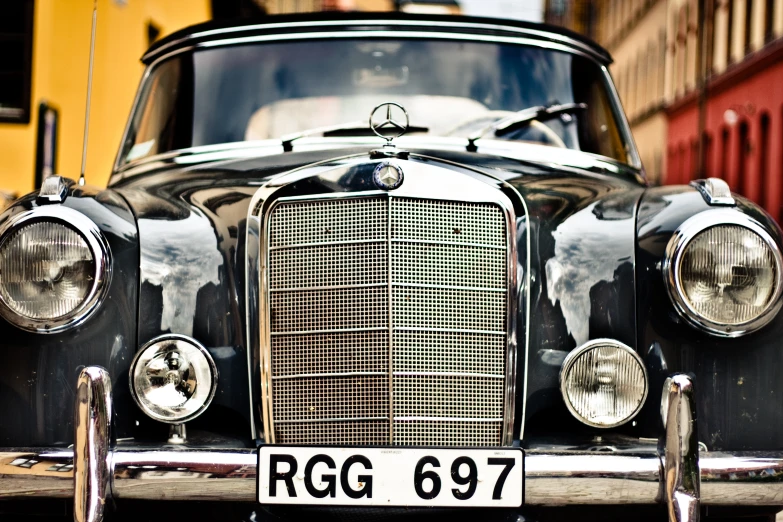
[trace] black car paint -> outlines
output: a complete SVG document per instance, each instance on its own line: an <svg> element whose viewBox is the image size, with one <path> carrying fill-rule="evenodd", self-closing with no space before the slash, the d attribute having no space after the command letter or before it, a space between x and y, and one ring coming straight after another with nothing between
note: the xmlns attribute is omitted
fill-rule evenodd
<svg viewBox="0 0 783 522"><path fill-rule="evenodd" d="M783 448L783 382L780 378L780 369L783 365L781 342L783 338L783 318L779 316L759 331L739 338L729 339L706 335L685 323L675 310L666 292L660 262L667 244L673 233L684 220L700 212L708 212L716 208L709 206L698 192L680 187L660 187L647 190L640 204L637 231L638 348L646 360L651 379L650 397L640 418L651 428L660 423L657 402L662 383L667 375L674 372L692 372L695 376L700 441L711 450L769 450ZM737 210L759 221L780 245L782 239L780 229L771 217L750 201L736 195Z"/></svg>
<svg viewBox="0 0 783 522"><path fill-rule="evenodd" d="M113 260L113 271L109 288L101 305L83 324L58 334L39 334L22 331L4 320L0 322L0 357L3 362L0 368L0 445L8 447L67 446L73 442L73 411L77 377L84 366L96 365L106 367L111 374L114 398L118 406L113 420L120 433L129 431L133 418L127 406L131 402L128 381L128 369L137 346L138 263L139 259L137 227L131 209L114 190L100 190L73 185L63 205L80 212L95 222L107 239ZM34 194L22 198L0 216L0 224L20 213L38 206Z"/></svg>
<svg viewBox="0 0 783 522"><path fill-rule="evenodd" d="M637 421L613 431L635 436L657 437L661 431L657 399L665 376L674 371L693 371L697 377L702 440L711 449L777 449L783 445L783 417L778 400L783 389L775 374L782 355L776 344L783 330L781 318L759 332L740 339L715 339L681 322L666 295L660 268L664 248L675 229L692 214L710 209L699 194L689 187L645 188L635 176L544 165L481 154L416 149L411 158L453 170L455 176L479 176L505 192L517 204L519 273L527 271L528 238L530 259L530 287L521 291L515 437L519 436L523 420L524 352L528 346L525 439L572 433L587 436L607 433L578 424L564 408L559 389L559 366L566 354L587 338L612 337L636 348L645 359L651 383L648 400ZM129 397L127 371L136 348L162 333L189 333L212 352L221 377L214 403L194 426L251 444L249 391L247 340L245 336L245 222L251 198L261 185L278 174L332 158L358 154L369 162L364 148L282 154L181 167L171 165L118 179L104 192L73 187L65 203L96 221L109 240L114 260L114 274L107 299L95 316L76 329L53 335L27 334L6 323L0 323L8 363L0 369L2 389L0 439L4 445L69 444L72 437L72 389L81 366L95 363L107 367L112 374L116 416L115 434L162 441L165 427L145 418ZM762 222L780 242L780 233L774 222L750 203L740 199L740 210ZM288 189L293 192L346 190L308 180ZM3 213L3 220L37 204L31 195ZM155 267L182 267L187 262L187 281L177 274L162 275ZM353 189L369 182L370 170L358 167ZM530 331L524 330L525 292L530 291Z"/></svg>

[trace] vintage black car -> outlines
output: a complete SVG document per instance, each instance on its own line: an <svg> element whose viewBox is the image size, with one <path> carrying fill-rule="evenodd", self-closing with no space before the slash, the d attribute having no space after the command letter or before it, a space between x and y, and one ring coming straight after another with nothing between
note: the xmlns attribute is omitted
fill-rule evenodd
<svg viewBox="0 0 783 522"><path fill-rule="evenodd" d="M541 25L477 18L350 14L337 17L277 17L236 25L214 23L188 28L154 45L142 59L147 66L107 188L92 188L59 176L48 178L40 191L19 199L0 216L0 493L0 514L73 515L76 520L226 517L231 520L562 519L687 520L747 516L769 521L783 504L783 347L781 230L759 207L731 192L721 179L698 180L687 186L650 188L607 69L608 52L572 33Z"/></svg>

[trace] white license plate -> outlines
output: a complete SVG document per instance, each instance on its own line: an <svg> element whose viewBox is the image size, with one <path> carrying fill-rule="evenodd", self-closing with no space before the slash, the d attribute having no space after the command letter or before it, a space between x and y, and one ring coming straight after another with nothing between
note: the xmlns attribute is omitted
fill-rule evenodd
<svg viewBox="0 0 783 522"><path fill-rule="evenodd" d="M347 505L368 506L423 506L520 507L523 500L523 452L517 448L487 449L370 448L310 447L276 446L260 446L258 473L258 501L263 504Z"/></svg>

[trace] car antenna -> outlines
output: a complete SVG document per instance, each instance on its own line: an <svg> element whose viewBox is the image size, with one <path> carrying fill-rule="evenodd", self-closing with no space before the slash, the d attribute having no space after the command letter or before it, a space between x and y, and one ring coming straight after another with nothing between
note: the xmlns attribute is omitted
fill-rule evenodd
<svg viewBox="0 0 783 522"><path fill-rule="evenodd" d="M91 96L94 61L94 55L96 34L97 16L97 0L94 0L91 36L88 74L88 78L85 121L84 127L83 148L80 177L78 183L81 186L85 185L85 172L86 164L90 114Z"/></svg>

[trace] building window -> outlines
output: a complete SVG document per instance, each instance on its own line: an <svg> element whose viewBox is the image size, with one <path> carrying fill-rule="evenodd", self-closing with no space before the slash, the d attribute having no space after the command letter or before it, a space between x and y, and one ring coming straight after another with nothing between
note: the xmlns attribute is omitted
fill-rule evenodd
<svg viewBox="0 0 783 522"><path fill-rule="evenodd" d="M0 8L0 122L30 123L30 108L32 64L33 18L34 0L16 0L9 2L4 2Z"/></svg>
<svg viewBox="0 0 783 522"><path fill-rule="evenodd" d="M160 36L161 32L161 28L151 20L147 24L147 46L149 47L157 41Z"/></svg>
<svg viewBox="0 0 783 522"><path fill-rule="evenodd" d="M727 36L726 59L727 65L733 63L733 52L732 52L734 37L734 0L728 0L726 4L725 4L727 12Z"/></svg>
<svg viewBox="0 0 783 522"><path fill-rule="evenodd" d="M745 0L745 7L744 30L744 49L746 54L750 52L751 48L752 36L752 25L753 13L753 0Z"/></svg>
<svg viewBox="0 0 783 522"><path fill-rule="evenodd" d="M769 170L770 164L769 160L770 148L770 118L769 114L765 113L760 117L759 170L760 185L761 205L769 210L769 200L768 185L770 178L770 174Z"/></svg>
<svg viewBox="0 0 783 522"><path fill-rule="evenodd" d="M728 128L724 127L721 132L721 142L720 157L721 155L719 177L725 180L729 179L728 178L728 155L730 134Z"/></svg>
<svg viewBox="0 0 783 522"><path fill-rule="evenodd" d="M738 185L743 188L741 192L744 196L748 194L750 186L750 181L747 177L747 173L746 164L750 146L749 141L749 127L747 121L740 122L739 128L737 173Z"/></svg>
<svg viewBox="0 0 783 522"><path fill-rule="evenodd" d="M686 183L689 175L687 161L687 150L685 144L681 144L679 150L678 180L679 183Z"/></svg>
<svg viewBox="0 0 783 522"><path fill-rule="evenodd" d="M690 170L689 175L691 180L699 179L699 160L698 156L699 150L699 144L697 139L692 139L690 146Z"/></svg>
<svg viewBox="0 0 783 522"><path fill-rule="evenodd" d="M766 0L766 3L764 15L764 35L765 43L772 41L774 37L774 10L775 0Z"/></svg>
<svg viewBox="0 0 783 522"><path fill-rule="evenodd" d="M713 159L713 138L711 134L705 131L703 135L704 159L704 172L702 173L704 177L710 177L716 175L713 171L714 166Z"/></svg>

